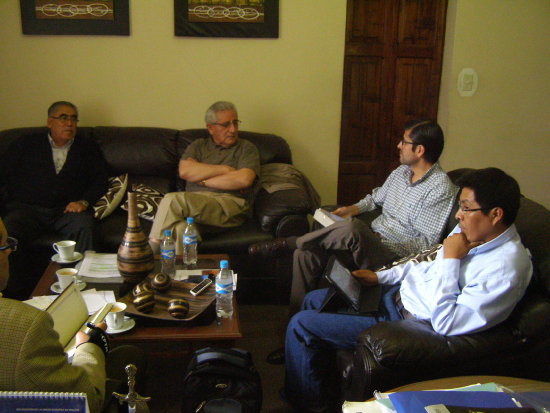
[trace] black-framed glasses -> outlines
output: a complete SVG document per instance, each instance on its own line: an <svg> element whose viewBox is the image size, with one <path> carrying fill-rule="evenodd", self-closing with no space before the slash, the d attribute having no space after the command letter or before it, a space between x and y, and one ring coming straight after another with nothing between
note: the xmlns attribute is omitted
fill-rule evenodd
<svg viewBox="0 0 550 413"><path fill-rule="evenodd" d="M2 246L0 246L0 251L8 250L16 251L18 243L18 240L12 237L7 237L6 241L6 245Z"/></svg>
<svg viewBox="0 0 550 413"><path fill-rule="evenodd" d="M458 209L463 213L471 212L489 210L493 208L468 208L463 206L459 200L458 205Z"/></svg>
<svg viewBox="0 0 550 413"><path fill-rule="evenodd" d="M414 142L412 142L406 141L403 137L400 141L402 145L409 144L414 145L418 145Z"/></svg>
<svg viewBox="0 0 550 413"><path fill-rule="evenodd" d="M222 127L225 128L229 128L231 124L237 128L238 128L240 123L242 123L242 121L240 120L232 120L234 121L229 121L221 123L216 122L212 124L215 125L217 125Z"/></svg>
<svg viewBox="0 0 550 413"><path fill-rule="evenodd" d="M70 121L75 122L73 123L78 123L79 120L77 116L75 115L70 116L65 114L62 114L62 115L55 117L57 116L49 116L52 118L61 121L62 123L66 123Z"/></svg>

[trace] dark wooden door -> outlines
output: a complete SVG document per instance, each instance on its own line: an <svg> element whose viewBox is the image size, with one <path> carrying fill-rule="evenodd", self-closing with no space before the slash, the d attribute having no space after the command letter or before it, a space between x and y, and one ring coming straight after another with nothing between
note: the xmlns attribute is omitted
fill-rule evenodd
<svg viewBox="0 0 550 413"><path fill-rule="evenodd" d="M338 204L350 205L362 198L375 187L381 185L389 174L399 163L397 145L402 136L404 123L408 120L420 117L436 118L437 113L447 0L348 0L347 7L346 39L344 69L342 114L338 183Z"/></svg>

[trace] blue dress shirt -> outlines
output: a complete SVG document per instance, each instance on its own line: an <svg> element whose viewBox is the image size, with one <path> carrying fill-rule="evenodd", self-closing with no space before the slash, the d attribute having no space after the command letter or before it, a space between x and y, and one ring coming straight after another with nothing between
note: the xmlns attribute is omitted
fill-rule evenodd
<svg viewBox="0 0 550 413"><path fill-rule="evenodd" d="M481 331L493 327L506 319L524 294L532 275L533 269L529 251L523 246L515 225L511 225L508 229L494 239L473 249L462 259L444 259L444 248L439 249L435 261L418 263L408 262L377 273L380 284L395 284L401 282L400 293L404 308L421 320L429 320L437 333L445 335L457 335ZM460 232L458 225L451 234Z"/></svg>

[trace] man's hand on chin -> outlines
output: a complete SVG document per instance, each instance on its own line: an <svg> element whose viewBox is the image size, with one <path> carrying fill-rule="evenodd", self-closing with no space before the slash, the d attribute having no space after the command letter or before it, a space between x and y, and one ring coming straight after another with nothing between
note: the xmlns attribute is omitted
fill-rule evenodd
<svg viewBox="0 0 550 413"><path fill-rule="evenodd" d="M466 256L471 249L480 245L484 243L481 241L471 242L466 238L465 234L461 232L462 233L456 233L448 237L443 241L444 251L444 258L450 258L461 259Z"/></svg>

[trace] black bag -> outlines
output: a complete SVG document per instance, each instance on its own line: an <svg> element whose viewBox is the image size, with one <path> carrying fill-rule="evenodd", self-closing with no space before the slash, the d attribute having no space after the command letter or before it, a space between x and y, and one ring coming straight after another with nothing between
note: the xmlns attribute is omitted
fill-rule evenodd
<svg viewBox="0 0 550 413"><path fill-rule="evenodd" d="M221 349L208 347L196 351L193 355L186 372L183 385L182 413L208 413L212 412L223 413L259 413L262 405L262 389L259 375L254 366L250 353L244 350L234 348L230 349Z"/></svg>

